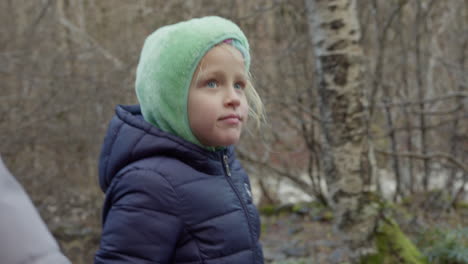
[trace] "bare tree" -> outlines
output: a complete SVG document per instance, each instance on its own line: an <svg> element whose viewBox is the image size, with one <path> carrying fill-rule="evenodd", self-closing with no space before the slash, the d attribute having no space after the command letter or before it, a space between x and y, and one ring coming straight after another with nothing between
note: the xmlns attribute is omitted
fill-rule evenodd
<svg viewBox="0 0 468 264"><path fill-rule="evenodd" d="M346 242L358 257L374 247L369 242L369 238L377 225L377 213L363 215L362 211L366 206L361 198L364 190L362 175L365 171L361 159L367 155L366 123L364 94L363 89L363 55L360 43L360 31L359 24L357 19L355 1L306 1L309 16L311 40L314 44L318 74L319 104L323 137L322 144L324 148L322 154L323 166L330 191L330 202L337 215L336 225L338 230L344 232Z"/></svg>
<svg viewBox="0 0 468 264"><path fill-rule="evenodd" d="M379 204L366 193L363 178L367 178L367 158L369 153L368 140L366 132L368 124L368 115L366 111L366 100L364 90L364 57L360 41L361 33L356 11L356 1L349 0L322 1L318 0L306 0L310 26L310 38L313 43L316 57L319 95L318 101L321 119L324 170L330 191L330 202L336 214L335 225L349 251L349 260L355 263L361 263L362 258L371 255L386 254L378 251L375 242L376 230L388 225L397 228L391 221L380 214ZM385 261L392 262L393 254L400 258L404 257L403 249L394 247L388 255L381 257ZM389 247L398 242L392 240Z"/></svg>

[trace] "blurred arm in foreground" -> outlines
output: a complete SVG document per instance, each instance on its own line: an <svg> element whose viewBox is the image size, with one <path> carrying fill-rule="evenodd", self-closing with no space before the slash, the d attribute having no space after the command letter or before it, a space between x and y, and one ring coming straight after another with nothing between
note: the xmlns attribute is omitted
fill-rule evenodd
<svg viewBox="0 0 468 264"><path fill-rule="evenodd" d="M3 264L40 264L46 263L51 264L59 263L70 264L69 260L61 253L57 243L47 228L30 199L22 187L11 174L7 169L0 156L0 262Z"/></svg>

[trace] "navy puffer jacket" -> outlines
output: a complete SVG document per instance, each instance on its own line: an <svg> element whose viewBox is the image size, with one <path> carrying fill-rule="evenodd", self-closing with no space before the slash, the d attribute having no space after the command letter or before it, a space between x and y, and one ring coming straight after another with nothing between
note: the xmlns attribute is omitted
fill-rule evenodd
<svg viewBox="0 0 468 264"><path fill-rule="evenodd" d="M263 263L262 249L259 243L260 228L259 215L252 201L248 177L235 157L232 147L214 152L209 151L170 134L163 132L145 121L141 114L139 106L117 106L116 115L112 120L102 150L99 170L100 184L106 196L103 212L103 229L100 247L95 257L95 263L167 263L194 264L198 263L215 264L236 264Z"/></svg>

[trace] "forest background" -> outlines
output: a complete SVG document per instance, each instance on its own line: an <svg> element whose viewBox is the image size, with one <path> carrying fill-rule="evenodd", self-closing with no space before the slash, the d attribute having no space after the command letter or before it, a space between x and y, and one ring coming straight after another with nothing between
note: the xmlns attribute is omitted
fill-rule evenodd
<svg viewBox="0 0 468 264"><path fill-rule="evenodd" d="M322 228L329 217L324 209L329 202L329 186L324 168L320 104L310 11L303 0L228 0L141 0L135 1L113 0L5 0L0 2L0 152L8 167L24 186L50 228L74 263L89 263L99 240L100 218L103 196L97 181L97 162L106 127L117 104L137 104L134 88L135 71L144 38L158 27L194 17L218 15L232 19L245 31L252 48L252 67L254 82L267 107L268 125L258 132L252 126L238 147L238 154L253 179L256 202L265 214L264 238L269 261L278 263L292 259L323 259L323 263L331 263L334 250L325 250L330 244L317 244L323 234L307 229L307 223ZM366 131L371 151L369 177L363 179L369 186L368 191L376 191L388 200L404 206L411 214L406 221L419 229L413 237L421 239L430 230L447 228L455 232L466 229L466 211L457 210L466 207L468 171L468 111L467 106L468 0L358 0L356 8L362 33L360 40L365 56L365 71L362 89L369 125ZM278 219L290 230L282 239L291 238L286 247L270 246L271 222L278 228ZM295 216L287 221L275 214L283 208L289 208ZM311 233L309 237L296 238L297 225ZM298 206L299 201L315 201L316 205ZM414 208L424 209L421 217Z"/></svg>

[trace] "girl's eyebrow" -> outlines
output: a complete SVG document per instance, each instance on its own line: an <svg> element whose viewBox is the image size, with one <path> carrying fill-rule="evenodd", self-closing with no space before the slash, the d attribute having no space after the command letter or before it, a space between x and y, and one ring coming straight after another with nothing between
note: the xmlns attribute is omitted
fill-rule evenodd
<svg viewBox="0 0 468 264"><path fill-rule="evenodd" d="M235 75L237 76L235 77L240 78L246 80L248 80L249 79L247 74L243 73L239 73Z"/></svg>
<svg viewBox="0 0 468 264"><path fill-rule="evenodd" d="M225 74L224 71L220 70L212 70L212 71L204 69L199 75L199 79L201 80L209 78L217 78L221 77ZM248 75L243 72L238 72L234 74L234 77L237 79L248 80Z"/></svg>
<svg viewBox="0 0 468 264"><path fill-rule="evenodd" d="M203 82L207 80L208 79L217 78L218 76L219 75L215 72L207 72L205 71L203 72L198 75L197 82Z"/></svg>
<svg viewBox="0 0 468 264"><path fill-rule="evenodd" d="M204 69L204 72L203 70L202 76L213 75L219 75L223 73L221 70L211 70L207 69L209 70Z"/></svg>

